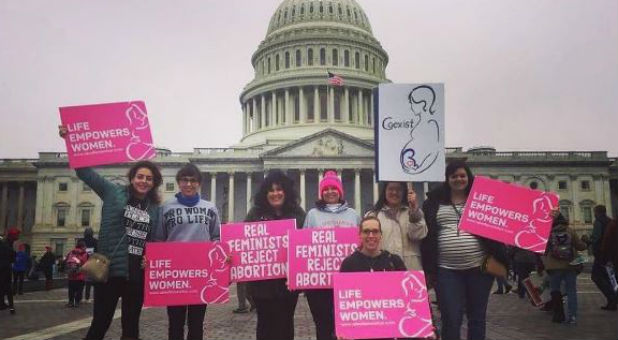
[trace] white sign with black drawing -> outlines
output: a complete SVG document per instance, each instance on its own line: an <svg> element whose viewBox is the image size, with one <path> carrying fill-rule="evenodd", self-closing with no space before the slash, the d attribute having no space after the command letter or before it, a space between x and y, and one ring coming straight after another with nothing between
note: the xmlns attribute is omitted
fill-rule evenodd
<svg viewBox="0 0 618 340"><path fill-rule="evenodd" d="M376 167L379 181L443 181L445 169L444 126L444 84L380 84L378 89L376 125Z"/></svg>

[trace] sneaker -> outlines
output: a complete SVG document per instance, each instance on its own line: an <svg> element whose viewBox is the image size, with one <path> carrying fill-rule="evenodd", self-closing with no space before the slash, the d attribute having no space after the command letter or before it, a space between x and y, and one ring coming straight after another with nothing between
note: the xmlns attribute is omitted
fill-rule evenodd
<svg viewBox="0 0 618 340"><path fill-rule="evenodd" d="M491 294L501 295L505 294L501 291L497 291L499 290L495 291Z"/></svg>
<svg viewBox="0 0 618 340"><path fill-rule="evenodd" d="M239 314L248 313L249 311L246 307L244 308L238 308L233 310L233 313Z"/></svg>
<svg viewBox="0 0 618 340"><path fill-rule="evenodd" d="M11 307L9 310L12 315L16 314L16 312L15 308Z"/></svg>
<svg viewBox="0 0 618 340"><path fill-rule="evenodd" d="M576 324L576 317L572 316L570 316L565 322L566 324L570 324L572 325Z"/></svg>

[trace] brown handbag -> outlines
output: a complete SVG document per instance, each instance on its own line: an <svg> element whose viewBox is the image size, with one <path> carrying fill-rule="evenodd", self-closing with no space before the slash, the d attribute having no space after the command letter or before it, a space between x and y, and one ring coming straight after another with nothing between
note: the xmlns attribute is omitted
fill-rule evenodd
<svg viewBox="0 0 618 340"><path fill-rule="evenodd" d="M506 266L497 260L491 255L487 255L485 258L481 267L481 271L499 278L506 278L507 274Z"/></svg>
<svg viewBox="0 0 618 340"><path fill-rule="evenodd" d="M88 276L88 278L95 282L99 282L103 283L107 282L108 277L109 273L110 259L104 255L99 253L93 253L83 265L80 269ZM115 248L111 256L112 257L114 256L119 247L126 235L124 234Z"/></svg>

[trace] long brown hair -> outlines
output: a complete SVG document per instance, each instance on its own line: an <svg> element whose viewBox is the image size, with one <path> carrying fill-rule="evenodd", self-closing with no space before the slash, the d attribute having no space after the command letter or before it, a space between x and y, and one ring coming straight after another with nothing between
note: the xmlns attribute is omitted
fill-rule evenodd
<svg viewBox="0 0 618 340"><path fill-rule="evenodd" d="M161 200L158 190L159 187L162 183L162 177L161 173L159 169L153 162L147 161L140 161L132 165L127 175L129 182L128 191L129 189L130 196L135 197L135 190L131 184L131 180L136 176L138 170L142 168L147 168L152 172L153 176L153 186L151 190L147 193L146 197L153 203L159 204Z"/></svg>

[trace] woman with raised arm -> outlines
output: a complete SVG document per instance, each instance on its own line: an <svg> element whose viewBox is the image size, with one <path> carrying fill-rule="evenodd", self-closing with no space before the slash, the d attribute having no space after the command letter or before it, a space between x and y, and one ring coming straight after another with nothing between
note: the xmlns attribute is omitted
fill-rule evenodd
<svg viewBox="0 0 618 340"><path fill-rule="evenodd" d="M97 251L110 259L108 281L94 284L94 294L93 319L85 339L99 340L103 339L111 323L119 298L122 298L122 313L121 320L122 330L121 339L139 339L139 319L143 303L144 283L143 259L146 242L150 240L153 228L158 222L158 211L160 200L158 189L162 182L162 177L159 169L153 162L141 161L131 165L127 175L128 185L115 184L104 178L91 168L76 168L76 175L93 190L103 201ZM59 126L59 135L64 138L68 132L65 126Z"/></svg>

